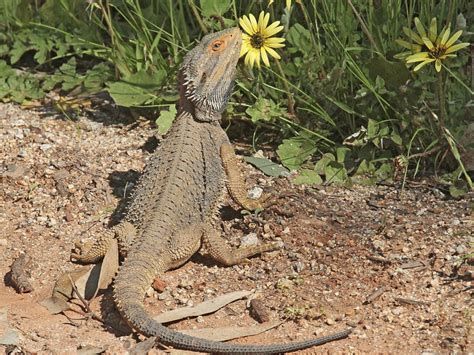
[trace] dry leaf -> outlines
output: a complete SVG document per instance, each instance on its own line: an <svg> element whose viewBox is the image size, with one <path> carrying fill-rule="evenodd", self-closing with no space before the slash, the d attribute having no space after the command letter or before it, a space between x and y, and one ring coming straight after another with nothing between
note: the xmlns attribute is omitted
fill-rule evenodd
<svg viewBox="0 0 474 355"><path fill-rule="evenodd" d="M180 330L181 333L200 338L209 340L218 341L225 341L238 338L259 334L268 330L276 327L285 322L283 321L276 321L274 322L269 322L260 324L255 326L241 327L232 327L210 328Z"/></svg>
<svg viewBox="0 0 474 355"><path fill-rule="evenodd" d="M158 322L161 323L166 323L190 317L195 317L201 315L212 313L227 305L228 304L240 299L247 297L253 293L253 291L237 291L222 295L210 300L203 302L191 307L185 307L169 311L161 314L153 318Z"/></svg>
<svg viewBox="0 0 474 355"><path fill-rule="evenodd" d="M82 298L89 300L93 299L96 295L99 289L106 289L112 281L119 267L119 258L117 241L114 239L102 262L98 263L93 266L86 266L76 270L64 273L58 280L53 290L53 296L66 300L78 297L73 290L72 280Z"/></svg>
<svg viewBox="0 0 474 355"><path fill-rule="evenodd" d="M118 270L119 266L119 259L118 244L116 239L113 239L109 248L103 259L100 271L97 290L96 288L93 298L95 297L99 289L107 289L112 282Z"/></svg>
<svg viewBox="0 0 474 355"><path fill-rule="evenodd" d="M54 286L52 296L62 299L66 301L73 297L73 287L71 283L71 279L77 286L77 280L86 275L90 274L91 266L85 266L79 269L67 272L61 275Z"/></svg>
<svg viewBox="0 0 474 355"><path fill-rule="evenodd" d="M0 310L0 345L18 345L19 341L19 336L18 331L10 327L9 327L7 319L7 308L3 308L1 309Z"/></svg>
<svg viewBox="0 0 474 355"><path fill-rule="evenodd" d="M48 309L48 311L52 314L58 314L66 310L70 309L70 307L68 303L62 298L58 298L58 297L53 296L45 299L38 303Z"/></svg>

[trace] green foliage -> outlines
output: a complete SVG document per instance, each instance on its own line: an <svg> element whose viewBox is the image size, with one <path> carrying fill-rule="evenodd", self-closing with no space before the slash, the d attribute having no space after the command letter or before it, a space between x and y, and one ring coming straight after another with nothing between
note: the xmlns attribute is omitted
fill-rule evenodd
<svg viewBox="0 0 474 355"><path fill-rule="evenodd" d="M249 162L273 177L286 172L285 168L300 171L293 181L298 184L349 184L353 182L371 184L383 180L414 177L435 172L452 186L453 194L472 188L472 173L462 159L467 144L460 139L473 119L468 48L457 52L457 57L446 60L445 74L437 76L432 67L413 74L395 55L402 50L399 43L407 45L405 32L415 28L414 17L428 29L433 16L438 19L438 28L451 24L452 31L462 29L461 42L472 42L474 24L467 20L474 10L472 2L466 0L388 1L294 1L289 12L285 8L285 1L277 0L267 8L267 2L234 0L213 1L112 0L108 1L56 0L6 0L0 3L0 100L26 103L43 98L52 89L63 95L85 95L106 90L118 105L132 108L166 106L157 120L159 132L164 134L173 120L175 111L177 71L184 55L203 34L225 27L236 26L238 17L252 13L256 16L262 10L271 12L271 21L280 20L285 27L286 47L278 50L283 59L267 68L250 70L242 67L236 91L231 100L232 115L248 121L255 128L253 144L273 144L282 166L261 158L250 158Z"/></svg>
<svg viewBox="0 0 474 355"><path fill-rule="evenodd" d="M171 126L176 116L177 111L176 106L177 105L170 105L168 110L167 111L165 110L161 111L160 115L156 121L156 122L158 129L158 133L163 135L167 133Z"/></svg>
<svg viewBox="0 0 474 355"><path fill-rule="evenodd" d="M280 165L273 162L265 158L253 157L245 157L244 160L249 163L253 165L264 173L269 176L277 177L286 176L289 174L289 171Z"/></svg>

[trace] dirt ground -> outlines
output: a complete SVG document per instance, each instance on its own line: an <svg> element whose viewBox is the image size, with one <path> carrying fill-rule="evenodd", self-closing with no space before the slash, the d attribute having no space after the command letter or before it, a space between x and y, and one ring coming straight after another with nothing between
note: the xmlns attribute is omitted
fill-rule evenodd
<svg viewBox="0 0 474 355"><path fill-rule="evenodd" d="M453 200L441 189L427 183L409 184L400 198L399 186L311 188L291 185L291 178L271 179L248 166L248 183L276 191L284 197L279 204L256 216L243 216L230 201L223 214L223 235L234 247L256 235L260 241L279 241L283 246L281 250L253 258L249 264L226 268L218 266L204 256L196 256L184 266L165 275L166 289L162 294L151 292L146 299L147 309L154 314L199 302L231 291L256 289L271 320L287 320L284 324L263 334L240 339L233 342L266 344L301 340L352 327L353 333L346 339L308 350L303 353L385 353L410 354L473 353L473 259L462 258L473 250L473 199ZM93 300L90 307L103 318L103 322L68 313L72 320L62 314L52 315L38 302L49 296L57 278L64 272L79 267L68 260L74 241L92 239L108 224L120 200L132 187L156 143L152 124L145 120L125 120L115 111L95 111L75 121L53 112L25 110L11 104L0 104L0 168L1 184L0 207L0 274L0 340L8 330L19 335L10 345L0 345L0 352L55 354L85 353L92 346L109 354L130 352L143 337L130 333L113 307L110 290ZM213 314L178 322L169 326L175 329L257 324L242 299ZM8 283L9 266L23 252L31 258L29 281L35 290L19 295Z"/></svg>

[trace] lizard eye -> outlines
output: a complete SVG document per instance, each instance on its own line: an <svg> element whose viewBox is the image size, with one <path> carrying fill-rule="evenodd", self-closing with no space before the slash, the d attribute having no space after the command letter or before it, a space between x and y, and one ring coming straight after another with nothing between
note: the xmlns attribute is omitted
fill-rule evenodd
<svg viewBox="0 0 474 355"><path fill-rule="evenodd" d="M223 44L224 42L220 40L218 40L214 41L211 45L211 49L214 51L218 51L222 49L223 48Z"/></svg>

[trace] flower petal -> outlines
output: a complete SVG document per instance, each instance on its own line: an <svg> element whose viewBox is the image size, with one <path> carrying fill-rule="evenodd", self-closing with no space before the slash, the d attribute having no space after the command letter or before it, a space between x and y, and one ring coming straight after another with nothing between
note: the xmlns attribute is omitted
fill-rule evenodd
<svg viewBox="0 0 474 355"><path fill-rule="evenodd" d="M445 52L445 54L447 54L455 52L466 47L470 46L470 43L463 42L465 43L460 43L449 47Z"/></svg>
<svg viewBox="0 0 474 355"><path fill-rule="evenodd" d="M421 50L421 46L417 44L410 43L406 41L399 39L395 40L395 42L403 47L411 50L414 52L418 52Z"/></svg>
<svg viewBox="0 0 474 355"><path fill-rule="evenodd" d="M281 21L276 21L266 28L262 33L265 38L270 37L283 30L284 26L278 26L280 22Z"/></svg>
<svg viewBox="0 0 474 355"><path fill-rule="evenodd" d="M450 28L447 28L441 39L440 44L440 46L445 46L446 42L447 43L450 33Z"/></svg>
<svg viewBox="0 0 474 355"><path fill-rule="evenodd" d="M247 43L245 42L243 42L241 48L240 56L238 57L241 57L247 53L252 47Z"/></svg>
<svg viewBox="0 0 474 355"><path fill-rule="evenodd" d="M442 63L441 65L441 60L439 59L438 58L435 62L435 68L437 72L440 72L441 71Z"/></svg>
<svg viewBox="0 0 474 355"><path fill-rule="evenodd" d="M263 46L260 50L261 57L263 62L266 66L270 66L269 60L266 52L266 48L264 47Z"/></svg>
<svg viewBox="0 0 474 355"><path fill-rule="evenodd" d="M256 19L254 15L253 14L249 14L249 17L253 32L251 33L253 34L257 32L258 32L258 24Z"/></svg>
<svg viewBox="0 0 474 355"><path fill-rule="evenodd" d="M417 71L423 67L424 66L436 60L434 59L427 59L426 61L422 62L416 66L416 67L412 70L416 72Z"/></svg>
<svg viewBox="0 0 474 355"><path fill-rule="evenodd" d="M290 11L291 5L291 0L286 0L286 7L287 11Z"/></svg>
<svg viewBox="0 0 474 355"><path fill-rule="evenodd" d="M461 30L459 30L446 42L446 46L447 48L451 47L462 34L464 32Z"/></svg>
<svg viewBox="0 0 474 355"><path fill-rule="evenodd" d="M272 38L267 38L265 39L264 46L267 46L273 48L280 48L285 46L285 44L283 42L286 40L283 38L274 37Z"/></svg>
<svg viewBox="0 0 474 355"><path fill-rule="evenodd" d="M424 44L420 36L417 34L412 30L407 27L403 27L403 31L410 39L419 44L422 45Z"/></svg>
<svg viewBox="0 0 474 355"><path fill-rule="evenodd" d="M265 48L269 55L277 59L281 59L280 55L274 50L273 49L269 47L265 47Z"/></svg>
<svg viewBox="0 0 474 355"><path fill-rule="evenodd" d="M406 58L406 62L408 63L412 63L427 60L425 59L430 59L430 56L428 52L421 52L409 56Z"/></svg>
<svg viewBox="0 0 474 355"><path fill-rule="evenodd" d="M434 18L432 18L430 26L428 30L428 36L432 43L433 43L436 41L437 35L437 20L434 16Z"/></svg>
<svg viewBox="0 0 474 355"><path fill-rule="evenodd" d="M422 37L422 39L424 43L429 50L433 50L435 48L434 45L428 37Z"/></svg>
<svg viewBox="0 0 474 355"><path fill-rule="evenodd" d="M250 22L250 21L246 15L245 15L239 19L239 23L240 25L244 30L246 32L249 34L251 34L253 33L252 26Z"/></svg>
<svg viewBox="0 0 474 355"><path fill-rule="evenodd" d="M427 35L423 25L417 16L414 20L416 28L421 37L427 37Z"/></svg>

